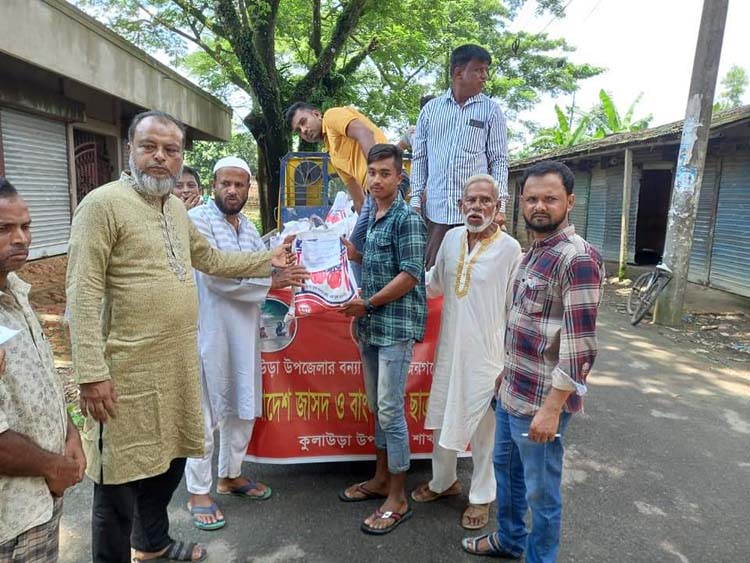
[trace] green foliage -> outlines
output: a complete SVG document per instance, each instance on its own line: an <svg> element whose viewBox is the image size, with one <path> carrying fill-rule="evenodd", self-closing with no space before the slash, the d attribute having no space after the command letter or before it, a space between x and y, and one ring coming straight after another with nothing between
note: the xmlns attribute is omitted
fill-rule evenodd
<svg viewBox="0 0 750 563"><path fill-rule="evenodd" d="M468 41L486 46L493 56L492 74L485 91L498 99L512 122L517 111L533 107L544 93L555 95L573 92L578 81L599 74L602 69L569 61L568 56L574 49L563 39L549 37L546 33L512 32L507 28L528 0L350 0L343 2L324 0L71 0L142 48L169 54L172 63L196 78L201 86L228 102L239 90L250 100L252 111L245 121L261 149L259 177L264 221L270 222L279 182L278 161L290 147L290 137L281 117L283 108L300 98L324 108L353 103L378 124L396 130L416 121L419 98L426 93L439 94L449 86L448 60L451 49ZM563 16L566 0L536 0L536 13Z"/></svg>
<svg viewBox="0 0 750 563"><path fill-rule="evenodd" d="M492 76L486 87L487 93L501 99L505 108L516 111L530 108L538 102L541 93L559 94L573 92L578 81L598 74L601 69L585 64L573 64L566 55L574 49L563 39L550 38L546 34L512 33L506 29L526 0L386 0L376 3L368 3L357 26L337 56L333 70L317 84L308 100L325 108L343 104L355 104L380 125L403 126L416 120L419 98L426 93L439 93L448 86L447 66L450 50L463 42L474 42L486 46L493 55ZM213 0L77 0L80 6L106 21L109 26L148 51L160 50L170 55L174 64L188 70L204 88L226 100L235 87L255 97L251 80L245 76L230 39L217 33ZM313 30L310 0L279 0L275 31L275 65L278 71L280 98L285 106L299 81L319 60L311 36ZM342 4L323 1L321 5L320 44L324 45L331 39ZM544 0L536 3L538 13L563 14L563 0ZM257 0L249 3L249 12L268 13L269 2ZM190 15L195 10L201 17Z"/></svg>
<svg viewBox="0 0 750 563"><path fill-rule="evenodd" d="M750 78L747 71L739 65L733 65L722 80L721 85L723 89L719 97L718 106L718 110L723 110L741 106L743 102L742 100L747 90L750 83ZM713 111L717 111L716 104Z"/></svg>
<svg viewBox="0 0 750 563"><path fill-rule="evenodd" d="M594 128L592 136L595 138L602 138L609 135L622 132L634 131L646 129L653 118L651 114L638 119L634 119L635 108L642 98L642 93L638 95L628 108L623 117L618 110L613 99L603 88L599 93L600 103L591 110L588 115Z"/></svg>
<svg viewBox="0 0 750 563"><path fill-rule="evenodd" d="M583 115L577 123L570 121L561 108L555 104L555 110L557 121L556 126L549 128L543 128L537 131L535 136L529 145L524 149L522 156L528 156L559 148L570 147L590 139L588 133L588 129L590 125L590 119L587 115Z"/></svg>
<svg viewBox="0 0 750 563"><path fill-rule="evenodd" d="M555 105L555 110L557 123L553 127L536 130L532 140L523 150L519 156L523 158L556 149L574 146L592 139L602 138L608 135L616 133L646 129L653 117L650 115L634 120L635 109L643 94L638 96L628 108L623 116L618 110L611 96L604 90L600 90L599 97L600 101L588 112L570 112L571 116L569 120L559 105Z"/></svg>
<svg viewBox="0 0 750 563"><path fill-rule="evenodd" d="M198 171L204 193L210 193L213 165L220 159L227 156L237 156L245 160L249 165L254 174L257 172L257 149L255 141L248 132L234 132L229 143L200 141L193 143L193 147L185 153L184 162Z"/></svg>

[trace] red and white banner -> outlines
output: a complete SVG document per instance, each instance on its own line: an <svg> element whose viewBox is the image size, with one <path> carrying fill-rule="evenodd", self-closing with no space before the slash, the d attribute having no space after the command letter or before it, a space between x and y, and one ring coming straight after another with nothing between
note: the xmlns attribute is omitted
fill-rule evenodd
<svg viewBox="0 0 750 563"><path fill-rule="evenodd" d="M290 291L273 291L263 306L261 325L262 370L263 384L263 418L256 421L252 439L248 447L248 460L265 463L296 463L369 459L374 457L373 416L367 405L359 352L352 335L352 320L337 312L329 312L284 323L284 316L288 310ZM432 450L432 431L423 428L431 383L434 351L438 337L442 299L430 300L425 340L414 347L405 396L405 412L409 430L412 457L428 457Z"/></svg>

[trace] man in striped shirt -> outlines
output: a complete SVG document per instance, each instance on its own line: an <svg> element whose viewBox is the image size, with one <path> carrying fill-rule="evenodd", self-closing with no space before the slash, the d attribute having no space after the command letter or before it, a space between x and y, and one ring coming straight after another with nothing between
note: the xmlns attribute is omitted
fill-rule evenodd
<svg viewBox="0 0 750 563"><path fill-rule="evenodd" d="M466 44L455 49L450 57L451 88L444 94L431 101L420 111L413 146L413 157L411 171L411 206L421 211L428 227L428 243L426 251L426 268L432 267L445 234L450 228L464 224L458 202L461 198L463 185L472 175L484 173L492 175L500 187L500 212L497 221L502 225L508 193L507 183L508 165L505 118L498 105L482 92L491 62L490 54L483 48L476 45Z"/></svg>
<svg viewBox="0 0 750 563"><path fill-rule="evenodd" d="M534 235L534 240L516 275L507 323L505 344L506 356L505 366L496 383L499 388L494 453L498 508L498 529L495 533L463 540L463 549L474 554L517 559L524 555L527 563L552 563L556 561L560 538L562 503L560 490L565 430L571 415L582 410L582 396L586 391L586 380L597 354L596 321L604 276L603 261L598 252L575 232L567 217L575 202L573 173L564 164L547 161L529 167L521 181L521 207L526 224ZM531 533L526 526L526 512L530 507L532 516Z"/></svg>
<svg viewBox="0 0 750 563"><path fill-rule="evenodd" d="M271 487L242 475L241 468L256 419L262 416L262 391L260 335L261 308L270 289L304 285L305 273L302 265L272 272L271 277L255 278L224 278L196 272L195 277L199 301L198 328L198 345L205 438L205 457L188 459L185 470L187 490L190 494L188 506L194 526L202 530L217 530L225 526L225 516L209 494L213 485L212 460L215 447L214 432L219 429L218 481L215 492L224 495L231 494L246 500L265 500L272 495ZM213 248L223 251L261 251L266 248L257 230L242 212L247 202L252 178L248 164L240 158L231 156L218 160L214 167L213 200L190 210L189 217L197 229Z"/></svg>

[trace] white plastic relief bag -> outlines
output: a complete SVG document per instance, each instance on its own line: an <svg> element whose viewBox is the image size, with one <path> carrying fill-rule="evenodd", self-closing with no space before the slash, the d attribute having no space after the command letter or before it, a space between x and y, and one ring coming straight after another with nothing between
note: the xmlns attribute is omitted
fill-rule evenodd
<svg viewBox="0 0 750 563"><path fill-rule="evenodd" d="M356 297L358 288L349 263L345 246L340 239L341 235L337 229L325 230L316 230L299 233L293 243L293 251L299 264L307 270L310 276L303 287L294 292L290 311L296 318L338 309Z"/></svg>

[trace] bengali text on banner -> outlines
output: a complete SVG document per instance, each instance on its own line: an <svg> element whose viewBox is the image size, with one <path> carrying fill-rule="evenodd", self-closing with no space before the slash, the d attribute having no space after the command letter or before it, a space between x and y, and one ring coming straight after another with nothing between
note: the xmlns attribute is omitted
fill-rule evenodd
<svg viewBox="0 0 750 563"><path fill-rule="evenodd" d="M263 416L256 422L247 457L253 461L271 463L294 463L353 460L374 457L373 415L367 404L358 349L352 334L352 320L334 311L285 322L284 317L288 309L290 293L286 291L272 291L263 307L260 331L262 352ZM415 345L405 393L405 412L408 425L412 457L427 457L432 451L432 431L423 429L431 384L434 350L438 338L442 299L430 300L426 334L424 341Z"/></svg>

